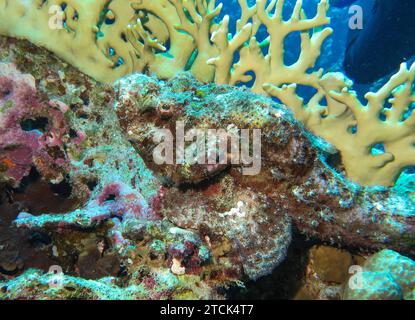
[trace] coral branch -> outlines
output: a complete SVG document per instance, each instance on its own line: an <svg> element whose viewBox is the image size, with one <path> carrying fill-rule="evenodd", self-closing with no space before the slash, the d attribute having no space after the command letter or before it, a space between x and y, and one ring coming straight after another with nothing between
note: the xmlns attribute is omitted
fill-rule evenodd
<svg viewBox="0 0 415 320"><path fill-rule="evenodd" d="M409 69L406 64L402 64L399 72L395 75L378 91L374 93L369 93L365 96L368 102L365 106L359 100L356 93L346 90L330 93L331 97L348 107L352 113L355 120L355 132L345 131L340 131L343 141L337 145L342 154L346 169L349 177L366 185L378 185L393 186L403 169L415 165L415 116L410 108L414 100L413 88L415 73L415 63ZM377 146L381 149L377 152L373 149ZM389 102L391 107L386 107Z"/></svg>
<svg viewBox="0 0 415 320"><path fill-rule="evenodd" d="M180 25L176 26L177 30L183 31L191 35L196 45L197 52L197 56L194 61L191 70L195 77L201 81L210 82L214 80L215 69L207 64L207 61L213 56L217 55L217 48L209 42L211 30L216 27L213 21L220 13L222 9L222 4L215 6L215 1L203 0L188 1L184 0L169 0L175 6L181 22Z"/></svg>

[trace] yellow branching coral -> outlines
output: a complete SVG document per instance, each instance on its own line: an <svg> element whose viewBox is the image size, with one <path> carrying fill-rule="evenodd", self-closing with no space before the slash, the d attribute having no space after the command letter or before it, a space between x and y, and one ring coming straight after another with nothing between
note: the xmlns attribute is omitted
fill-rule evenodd
<svg viewBox="0 0 415 320"><path fill-rule="evenodd" d="M229 16L220 21L216 21L222 9L222 4L217 5L215 0L108 0L104 1L88 0L46 0L12 1L0 0L0 34L27 39L36 44L47 48L99 81L110 82L132 72L148 72L162 78L170 78L181 71L190 70L198 80L234 84L248 80L247 72L252 71L257 75L257 81L253 88L255 92L265 93L261 86L267 82L277 85L285 83L299 83L316 85L320 73L308 74L307 69L313 66L320 53L320 47L325 38L332 32L328 27L309 36L310 31L323 26L329 22L326 12L328 6L326 0L322 0L318 7L318 14L312 19L307 19L302 10L302 1L298 1L291 19L287 21L282 20L282 11L284 0L272 0L268 5L266 0L257 0L256 5L250 7L245 0L238 0L242 10L242 17L236 22L237 32L233 38L229 40ZM302 31L302 55L295 65L285 67L283 55L284 40L291 32ZM64 28L51 28L50 23L54 13L49 10L55 6L63 8ZM266 26L270 37L259 44L255 38L261 25ZM233 57L236 51L240 51L241 58L234 66ZM263 55L260 50L265 47L269 47L267 55Z"/></svg>
<svg viewBox="0 0 415 320"><path fill-rule="evenodd" d="M402 64L399 72L392 77L379 91L366 94L367 104L363 105L357 97L356 93L346 88L340 92L331 91L329 96L348 107L346 113L352 114L353 122L343 121L342 117L348 117L342 114L332 123L333 127L331 131L336 134L339 142L337 146L342 153L342 157L349 177L365 185L380 185L389 186L394 185L403 168L415 165L415 115L410 108L415 101L414 87L415 71L415 63L408 69L407 64ZM342 129L334 127L336 122L341 122ZM346 129L345 124L349 125Z"/></svg>
<svg viewBox="0 0 415 320"><path fill-rule="evenodd" d="M142 15L136 14L134 9L130 4L126 5L125 1L112 1L106 7L104 13L104 17L97 27L98 30L96 40L97 45L102 52L113 62L117 69L120 69L122 73L128 74L136 71L141 72L151 63L155 60L155 51L163 52L167 49L163 45L162 41L152 37L151 32L145 29L141 20ZM152 20L155 17L151 16Z"/></svg>
<svg viewBox="0 0 415 320"><path fill-rule="evenodd" d="M340 73L330 73L322 77L320 81L320 89L307 105L296 93L296 84L280 87L266 86L267 91L280 99L292 109L298 119L317 135L322 137L334 145L341 153L343 162L349 178L364 185L372 185L393 186L403 169L415 165L415 115L410 108L415 101L414 87L415 63L409 70L406 64L402 64L400 71L396 74L376 93L367 93L365 97L367 101L366 105L362 104L354 91L350 90L352 83ZM326 98L326 105L319 104Z"/></svg>
<svg viewBox="0 0 415 320"><path fill-rule="evenodd" d="M289 83L295 83L318 88L318 83L323 71L321 70L309 73L308 70L313 67L321 52L320 50L323 42L332 32L331 28L318 29L328 24L330 19L326 16L328 3L324 0L319 3L317 13L314 18L308 19L302 9L302 0L297 1L290 20L283 20L283 14L284 0L272 1L268 4L266 0L257 0L255 6L249 7L245 0L240 0L242 11L242 18L238 22L237 32L231 41L227 38L229 18L225 17L218 31L213 34L212 40L220 48L220 55L208 61L216 66L216 82L234 84L242 82L248 82L253 79L247 72L254 72L256 79L252 88L254 92L265 94L264 85L280 86ZM301 54L297 62L289 66L284 63L284 40L293 32L301 32ZM261 25L265 26L270 37L262 43L257 42L256 35ZM233 66L233 58L235 51L240 51L240 60ZM262 53L265 46L267 53Z"/></svg>
<svg viewBox="0 0 415 320"><path fill-rule="evenodd" d="M197 56L192 64L191 71L195 77L201 81L208 82L213 81L215 72L214 68L208 65L207 61L218 53L217 47L210 43L209 39L212 31L216 26L214 23L214 19L220 14L223 4L215 5L215 1L201 0L190 1L184 0L169 0L176 8L177 13L180 18L180 24L176 28L177 30L182 31L188 34L192 37L197 49Z"/></svg>
<svg viewBox="0 0 415 320"><path fill-rule="evenodd" d="M180 19L176 12L175 6L168 0L145 0L141 1L115 0L98 1L94 0L30 0L26 1L18 0L14 1L0 0L0 34L29 40L34 44L47 48L66 61L77 67L82 71L101 82L112 82L121 77L132 72L141 72L146 71L164 78L169 78L184 70L190 59L196 46L191 36L183 33L175 28L180 24ZM55 8L61 8L63 12L62 21L62 27L54 20L58 19L59 13ZM171 45L168 49L164 46L168 41Z"/></svg>
<svg viewBox="0 0 415 320"><path fill-rule="evenodd" d="M104 10L106 5L105 1L85 0L66 1L56 0L48 0L14 1L0 0L0 34L29 40L35 44L49 49L68 62L95 78L100 80L107 79L114 79L125 74L125 70L114 68L114 63L99 49L95 40L97 35L97 24L100 20L100 15ZM53 18L56 14L55 7L60 7L64 8L62 19L64 23L64 28L59 28Z"/></svg>
<svg viewBox="0 0 415 320"><path fill-rule="evenodd" d="M256 0L252 6L245 0L238 0L241 10L241 16L232 27L229 15L219 20L222 4L214 0L0 0L0 34L29 40L54 52L60 57L100 82L111 82L132 72L141 72L168 79L183 71L189 71L200 81L234 85L252 83L252 91L277 98L291 109L298 120L314 133L326 139L340 151L348 176L362 185L393 185L402 170L415 164L414 139L415 130L414 121L409 111L414 99L413 86L415 67L408 69L405 65L379 92L367 94L368 105L363 105L351 89L352 83L342 73L328 73L314 68L324 41L332 34L327 13L329 5L327 0L320 0L314 17L307 17L303 9L303 0L297 0L289 18L283 19L284 0ZM290 65L285 64L284 41L292 34L300 34L301 52L296 62ZM55 6L62 9L63 28L51 28L50 23L55 13L50 9ZM307 103L298 92L298 85L312 88L317 92ZM267 30L267 36L259 42L259 30ZM233 35L229 33L233 26L236 31Z"/></svg>
<svg viewBox="0 0 415 320"><path fill-rule="evenodd" d="M153 51L154 57L152 63L147 65L148 73L157 75L160 78L170 78L185 70L194 51L196 46L191 36L178 30L177 27L181 23L180 18L173 3L169 0L159 0L155 1L151 0L134 1L120 0L114 0L110 3L119 2L120 7L131 7L135 10L129 14L120 14L120 18L129 17L136 15L142 16L143 24L150 33L152 37L159 39L164 37L169 44L169 48L162 52ZM153 16L152 23L147 24L144 20L150 20ZM143 41L139 38L134 41ZM109 34L112 34L110 30Z"/></svg>

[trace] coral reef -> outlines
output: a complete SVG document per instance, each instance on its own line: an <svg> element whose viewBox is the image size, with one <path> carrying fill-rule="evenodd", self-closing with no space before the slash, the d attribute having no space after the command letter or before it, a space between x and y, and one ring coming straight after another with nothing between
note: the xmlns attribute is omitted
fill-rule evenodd
<svg viewBox="0 0 415 320"><path fill-rule="evenodd" d="M30 79L30 103L5 113L5 118L15 120L8 127L15 130L16 134L28 134L35 141L53 137L55 106L44 103L59 95L62 106L67 106L60 115L57 127L66 129L58 138L63 139L60 145L66 152L67 166L63 167L64 183L71 188L63 194L59 187L62 183L41 167L37 170L37 162L30 157L25 164L31 171L35 170L48 187L63 196L72 198L77 201L66 208L57 205L55 213L51 203L37 209L33 202L38 202L39 198L20 203L18 199L17 179L2 179L2 187L9 188L10 197L1 204L1 216L5 218L10 210L20 212L12 225L1 231L11 239L20 239L19 234L24 234L20 241L24 244L29 238L38 256L45 256L45 263L32 264L24 250L10 246L2 247L2 258L9 259L1 263L2 272L7 267L12 272L1 280L2 298L63 298L80 297L98 299L135 298L139 299L198 298L220 297L215 288L240 281L241 273L221 279L202 280L202 274L210 274L211 263L209 250L196 233L178 228L160 216L160 202L163 194L159 184L120 131L115 112L111 112L112 88L100 85L54 58L51 54L21 42L16 42L2 38L0 44L1 57L13 60L1 65L2 75L11 70L13 77L8 77L9 88L26 89L23 82L16 85L15 81ZM26 132L20 128L20 121L43 114L51 120L43 134L30 126ZM58 265L62 271L62 287L45 290L51 275L47 273L51 265ZM21 101L21 96L10 89L7 103L12 107ZM185 269L185 274L176 275L170 271L174 260L179 262ZM5 254L8 248L21 259L16 262ZM27 76L9 63L15 63L35 76ZM48 163L53 164L62 154L56 152ZM226 265L217 264L218 272L232 268ZM18 155L11 153L13 163L19 160ZM19 188L28 183L21 180ZM27 110L32 110L33 103L36 108L31 114ZM218 254L226 254L226 248ZM17 267L8 267L13 262ZM38 268L29 270L31 265ZM103 279L110 276L114 279ZM26 63L31 60L36 63Z"/></svg>
<svg viewBox="0 0 415 320"><path fill-rule="evenodd" d="M354 267L363 264L366 259L359 255L352 254L347 251L331 247L318 245L311 248L308 253L307 265L305 269L306 276L303 285L294 298L300 300L339 300L342 296L342 286L349 278Z"/></svg>
<svg viewBox="0 0 415 320"><path fill-rule="evenodd" d="M30 298L35 298L40 300L49 299L96 299L103 300L136 300L152 298L155 299L169 298L169 292L174 290L178 284L178 280L172 275L168 273L159 273L153 277L149 277L139 285L133 285L122 288L116 285L116 280L113 278L104 278L98 281L82 279L61 274L56 274L52 272L45 274L37 270L29 269L22 275L18 277L12 282L8 283L7 288L0 294L0 298L15 299Z"/></svg>
<svg viewBox="0 0 415 320"><path fill-rule="evenodd" d="M195 231L196 227L179 223L168 215L167 205L173 196L150 171L123 133L112 105L114 96L111 88L99 84L85 76L79 76L73 68L55 59L51 54L22 42L2 38L0 44L1 57L11 60L0 65L3 74L12 70L13 77L7 78L10 88L25 89L24 85L14 83L23 79L31 79L30 101L38 108L27 114L33 104L26 104L10 111L22 110L22 116L16 117L9 127L16 129L17 134L33 134L36 141L51 137L54 132L55 106L46 101L59 101L59 128L64 128L59 138L68 164L62 168L63 181L58 180L42 167L38 168L35 155L25 163L30 173L24 179L2 179L2 191L5 187L10 195L0 207L2 218L16 212L13 223L6 224L5 235L24 242L29 238L44 261L33 265L25 251L13 247L13 256L19 256L18 261L2 252L2 257L11 260L0 263L1 272L10 269L1 280L2 299L29 298L53 299L79 297L95 299L133 298L137 299L194 298L203 299L224 297L219 289L237 285L246 277L255 278L271 272L283 259L291 236L290 223L287 217L277 217L274 223L268 224L271 212L263 203L259 209L252 192L241 190L240 194L245 198L251 212L248 217L241 217L227 226L217 225L218 221L207 222L204 230ZM19 188L29 188L32 172L36 172L40 186L70 200L66 206L52 206L53 201L42 207L34 204L39 198L19 200ZM31 126L25 131L19 127L22 120L34 118L42 114L49 119L44 135ZM47 272L52 265L60 266L62 286L45 290L53 274ZM10 89L7 102L12 107L20 102L20 96ZM269 237L264 236L262 242L256 244L255 233L267 229ZM229 228L241 223L245 224L241 229L223 233L222 227ZM62 153L52 153L51 165ZM19 160L16 154L10 154L10 162ZM254 213L259 219L252 219ZM202 216L200 222L209 216ZM258 249L264 255L258 256ZM9 119L7 111L4 118Z"/></svg>
<svg viewBox="0 0 415 320"><path fill-rule="evenodd" d="M349 178L360 184L370 186L393 186L402 172L409 167L415 165L413 155L414 133L411 106L414 101L413 86L415 67L409 68L405 65L379 92L366 94L368 105L363 105L351 90L352 82L340 73L325 73L315 68L323 44L333 31L328 25L331 19L326 15L329 7L327 0L320 0L314 18L306 17L301 0L297 0L289 18L283 19L284 0L257 0L251 7L246 0L238 0L242 15L235 23L235 32L231 35L229 15L219 19L223 4L216 5L216 0L146 0L138 2L125 0L97 1L72 0L64 2L60 0L40 1L2 1L0 3L0 34L27 39L36 44L49 49L65 60L99 81L111 82L133 72L142 72L168 80L183 71L190 71L198 80L206 82L214 81L221 84L245 84L255 92L276 97L294 111L295 117L314 133L331 143L339 150ZM297 60L289 66L285 62L285 39L300 32L301 51ZM309 100L298 91L298 86L305 86L316 91ZM387 101L390 96L394 96L391 109ZM265 40L260 33L264 28L266 32Z"/></svg>
<svg viewBox="0 0 415 320"><path fill-rule="evenodd" d="M356 92L351 90L351 84L342 74L330 75L325 75L321 81L322 85L329 94L325 97L327 106L321 104L323 93L318 93L304 107L304 101L294 94L296 85L288 86L282 89L270 86L269 90L294 111L297 118L316 134L332 144L340 151L347 175L351 179L363 185L372 186L380 185L385 186L393 186L399 177L403 170L413 166L415 158L413 152L414 138L412 105L415 99L414 90L415 64L408 68L407 64L402 64L400 71L396 74L381 88L376 92L370 92L365 95L368 104L363 104L359 99Z"/></svg>
<svg viewBox="0 0 415 320"><path fill-rule="evenodd" d="M232 40L228 39L229 15L216 22L223 4L215 5L216 1L204 0L187 1L179 0L139 1L116 0L103 2L74 0L68 1L53 0L49 1L14 2L2 1L0 15L9 19L1 19L0 34L27 39L36 44L45 47L99 81L110 82L130 73L147 71L161 78L170 78L185 70L189 70L200 80L236 83L240 81L247 82L246 72L252 70L257 74L258 82L255 90L263 92L262 85L266 83L291 83L303 80L305 84L317 82L320 72L308 76L306 70L313 66L320 53L321 44L331 33L331 28L324 28L321 32L317 29L328 24L330 19L326 16L328 5L327 0L321 0L316 17L308 19L302 10L302 2L298 1L290 20L283 22L282 13L284 1L273 1L269 4L264 0L258 0L251 8L245 0L238 1L242 10L241 17L237 22L237 31ZM283 59L284 39L293 32L303 32L303 54L295 66L285 66ZM255 38L262 24L267 28L269 37L260 44ZM234 66L232 56L241 49L241 60ZM266 58L260 52L260 47L269 47L269 54ZM315 31L310 38L307 31ZM62 43L59 47L54 39ZM39 30L34 35L33 29ZM62 11L59 16L58 8Z"/></svg>
<svg viewBox="0 0 415 320"><path fill-rule="evenodd" d="M352 300L414 300L415 286L415 263L414 261L391 250L384 250L372 256L364 263L362 272L354 276L357 279L350 279L361 287L351 289L349 285L345 285L345 289L343 295L343 299Z"/></svg>
<svg viewBox="0 0 415 320"><path fill-rule="evenodd" d="M166 191L166 197L180 201L166 201L169 213L178 224L196 223L208 212L207 219L220 218L214 212L223 213L233 209L240 200L250 212L250 204L245 202L247 189L254 191L257 208L270 208L271 219L281 219L286 215L290 217L301 232L331 243L372 249L386 247L407 250L413 245L414 225L414 203L404 191L406 183L404 179L394 188L364 188L344 179L334 166L330 167L330 149L304 129L283 106L279 106L269 99L253 94L245 89L209 84L203 85L187 74L183 74L166 82L161 82L143 75L137 74L122 79L116 83L118 96L115 108L123 130L147 164L166 184L176 186ZM246 164L232 161L233 154L230 145L238 145L238 139L227 145L225 155L227 165L217 165L214 169L208 164L191 164L186 162L170 164L156 163L154 151L161 141L153 138L158 128L169 129L176 138L179 130L176 122L182 122L184 131L197 128L219 129L228 127L228 132L233 130L261 128L261 145L262 167L260 173L253 176L243 174ZM187 191L186 186L205 181L203 198L198 202L198 196ZM193 137L183 146L185 154L191 154L198 140ZM168 115L160 114L160 110L170 110ZM234 197L223 196L233 192ZM179 204L178 214L173 213ZM213 192L212 201L208 198ZM233 191L225 192L226 188Z"/></svg>
<svg viewBox="0 0 415 320"><path fill-rule="evenodd" d="M341 74L310 71L319 55L322 43L329 35L326 0L319 4L315 18L306 18L299 0L289 20L282 20L283 1L257 0L253 7L241 0L242 15L234 35L229 35L229 17L217 21L222 7L214 1L195 0L125 1L0 1L0 33L15 37L0 37L0 299L223 299L230 290L271 274L283 264L299 234L309 240L353 250L353 254L344 250L318 246L308 252L305 282L296 298L309 295L324 299L413 299L413 261L387 249L362 262L361 256L386 248L413 255L415 232L415 204L414 173L402 170L412 165L413 117L408 106L413 102L413 68L404 67L377 93L367 95L368 103L364 106L351 89L351 83ZM301 32L303 51L294 66L284 65L284 39L293 32ZM363 279L373 287L355 291L341 285L353 264L363 265ZM64 12L64 30L51 30L41 22L49 21L48 7L56 3ZM307 103L298 96L297 85L313 87L318 93ZM225 139L211 144L198 134L208 131L225 132ZM252 80L246 72L256 73L252 90L234 85ZM255 36L264 25L270 37L260 42ZM90 77L100 80L117 80L114 85L100 83ZM277 96L288 108L265 95ZM199 150L205 151L206 158L199 159ZM232 61L235 53L241 54L238 62ZM177 149L168 149L168 138ZM38 46L14 38L26 38ZM40 30L34 36L28 28ZM391 94L390 107L384 105ZM6 24L3 16L11 16ZM81 74L74 66L89 74ZM328 106L320 105L325 98Z"/></svg>

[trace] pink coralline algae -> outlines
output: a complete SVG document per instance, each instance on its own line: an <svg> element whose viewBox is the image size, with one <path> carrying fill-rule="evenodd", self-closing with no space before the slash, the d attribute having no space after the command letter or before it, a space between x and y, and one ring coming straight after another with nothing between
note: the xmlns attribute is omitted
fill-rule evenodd
<svg viewBox="0 0 415 320"><path fill-rule="evenodd" d="M63 180L70 167L67 155L62 145L67 141L70 128L66 122L64 115L68 107L64 104L58 101L41 102L36 92L35 80L32 76L22 74L11 64L0 63L0 178L10 182L16 187L20 184L21 180L30 173L31 168L35 167L46 178L53 182L58 183Z"/></svg>
<svg viewBox="0 0 415 320"><path fill-rule="evenodd" d="M88 228L93 227L104 221L111 219L125 220L130 219L135 219L145 221L157 220L157 216L153 214L153 208L148 205L146 201L140 193L120 183L113 183L104 187L103 191L99 194L97 198L93 198L82 208L69 213L52 215L50 214L35 216L25 212L21 212L14 223L19 227L34 229L53 229L61 230L70 229L75 227L82 228ZM117 237L116 229L113 229L114 235Z"/></svg>

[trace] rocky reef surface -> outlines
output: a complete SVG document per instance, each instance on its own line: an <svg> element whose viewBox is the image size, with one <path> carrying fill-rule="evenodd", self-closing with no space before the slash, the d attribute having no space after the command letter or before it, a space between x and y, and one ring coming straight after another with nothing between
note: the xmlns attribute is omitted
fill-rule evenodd
<svg viewBox="0 0 415 320"><path fill-rule="evenodd" d="M201 83L185 72L166 82L137 73L120 80L113 86L100 84L61 61L48 52L26 42L2 37L0 41L0 299L205 299L248 296L267 281L272 289L282 274L292 272L287 263L300 264L296 280L290 284L299 290L288 289L283 298L348 299L413 298L414 263L397 252L414 258L415 228L415 187L411 173L404 172L394 188L364 188L347 180L338 155L334 148L305 130L285 107L243 88ZM195 128L220 129L237 132L241 129L261 129L261 171L255 175L244 175L248 164L232 160L232 144L224 157L228 162L221 164L159 164L153 154L160 141L153 138L159 129L169 130L175 137L178 133L177 123L182 123L185 131ZM364 280L373 288L349 291L349 268L353 265L362 265ZM195 143L186 146L184 152L192 152ZM371 254L386 248L398 251L385 250L366 260ZM400 278L400 268L405 270L405 281ZM292 254L293 247L301 249L299 254ZM392 289L383 293L385 282ZM311 247L315 243L326 246Z"/></svg>

